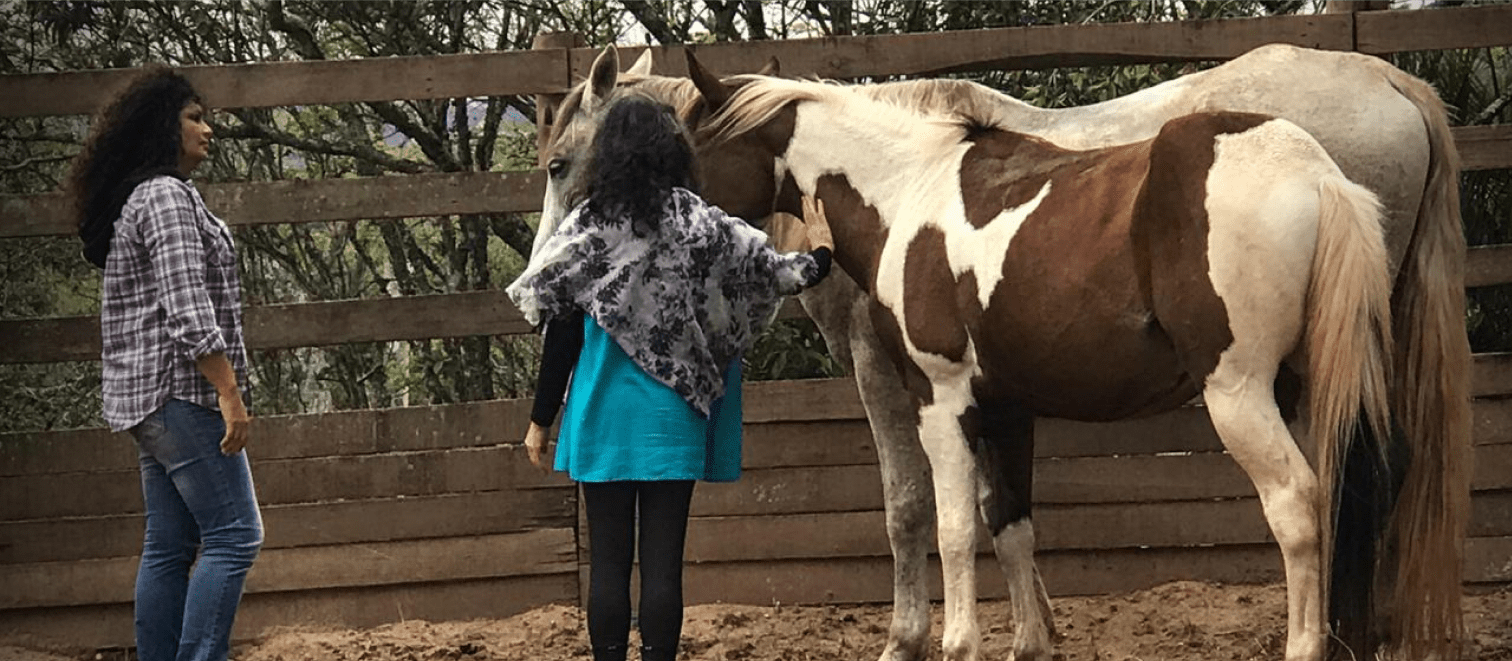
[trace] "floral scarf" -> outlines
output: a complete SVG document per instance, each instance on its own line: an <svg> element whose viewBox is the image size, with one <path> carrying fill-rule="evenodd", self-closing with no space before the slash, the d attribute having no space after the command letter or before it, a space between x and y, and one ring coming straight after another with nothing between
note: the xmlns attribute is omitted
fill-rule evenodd
<svg viewBox="0 0 1512 661"><path fill-rule="evenodd" d="M505 290L532 325L580 309L593 318L644 372L673 389L707 418L712 402L723 394L723 376L730 363L748 350L777 311L781 296L795 294L817 277L818 265L808 253L778 253L768 245L766 234L708 204L687 189L675 188L665 202L659 230L648 236L636 236L627 217L597 222L586 217L583 204L573 210L533 256L523 273Z"/></svg>

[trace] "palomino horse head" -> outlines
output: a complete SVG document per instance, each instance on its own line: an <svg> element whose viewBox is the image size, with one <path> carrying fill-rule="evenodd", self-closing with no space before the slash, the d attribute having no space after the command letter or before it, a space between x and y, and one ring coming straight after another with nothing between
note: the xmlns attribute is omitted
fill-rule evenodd
<svg viewBox="0 0 1512 661"><path fill-rule="evenodd" d="M591 146L606 110L617 101L631 95L648 98L671 107L690 130L695 130L725 102L738 84L724 82L708 72L689 54L689 67L694 73L693 80L652 75L652 53L648 49L626 72L620 72L617 50L609 45L596 59L586 80L571 90L558 107L556 120L538 161L549 173L535 248L550 235L560 221L586 197L591 161ZM775 193L772 174L775 168L768 150L756 147L752 137L721 144L718 159L700 157L699 174L703 197L731 214L758 224L772 212ZM761 73L775 75L777 64L773 61ZM796 212L799 203L795 194L789 206Z"/></svg>

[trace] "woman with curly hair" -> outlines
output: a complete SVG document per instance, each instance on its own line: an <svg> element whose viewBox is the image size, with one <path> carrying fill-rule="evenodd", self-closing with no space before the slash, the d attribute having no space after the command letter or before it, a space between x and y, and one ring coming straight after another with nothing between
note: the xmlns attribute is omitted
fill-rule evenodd
<svg viewBox="0 0 1512 661"><path fill-rule="evenodd" d="M696 481L733 481L740 475L740 358L775 314L780 298L816 284L829 271L832 242L820 208L805 199L809 252L780 253L766 244L766 235L697 197L693 153L684 131L668 107L631 96L610 106L594 139L588 198L562 222L507 291L531 323L547 323L543 362L525 445L536 466L549 431L567 392L554 466L581 483L591 541L588 628L595 661L623 661L626 657L631 616L629 585L639 532L641 659L667 661L675 659L682 622L682 562L689 506Z"/></svg>
<svg viewBox="0 0 1512 661"><path fill-rule="evenodd" d="M104 418L113 431L130 431L137 446L146 515L144 543L135 589L135 621L138 656L144 660L225 660L228 654L230 634L246 574L261 547L263 533L246 452L251 420L246 407L246 371L236 254L228 227L208 210L188 176L207 156L212 133L202 100L186 79L168 68L152 67L134 80L102 113L87 144L72 166L71 187L85 258L102 269L102 393Z"/></svg>

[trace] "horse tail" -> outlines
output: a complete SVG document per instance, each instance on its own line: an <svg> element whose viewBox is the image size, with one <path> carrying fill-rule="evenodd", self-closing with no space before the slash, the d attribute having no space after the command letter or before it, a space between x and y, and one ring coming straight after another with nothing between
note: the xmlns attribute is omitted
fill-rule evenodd
<svg viewBox="0 0 1512 661"><path fill-rule="evenodd" d="M1393 310L1397 347L1392 407L1399 417L1410 454L1394 515L1392 538L1398 557L1386 577L1394 587L1390 603L1394 641L1408 658L1456 658L1463 638L1462 597L1463 542L1469 514L1471 443L1471 353L1465 326L1464 267L1466 244L1461 224L1459 198L1459 159L1443 103L1427 83L1388 66L1390 82L1419 108L1428 132L1430 147L1430 170L1409 246L1397 279Z"/></svg>
<svg viewBox="0 0 1512 661"><path fill-rule="evenodd" d="M1383 535L1389 503L1385 443L1391 432L1389 392L1392 348L1390 309L1391 280L1381 221L1382 207L1373 193L1338 174L1327 177L1319 184L1320 219L1308 299L1306 344L1309 376L1309 427L1317 443L1320 509L1321 578L1329 609L1329 620L1342 642L1364 659L1374 647L1372 628L1376 549Z"/></svg>

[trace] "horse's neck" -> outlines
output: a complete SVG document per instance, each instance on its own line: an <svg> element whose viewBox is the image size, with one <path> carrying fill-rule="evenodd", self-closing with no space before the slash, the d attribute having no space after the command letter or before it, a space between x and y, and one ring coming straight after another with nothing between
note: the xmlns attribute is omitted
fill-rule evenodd
<svg viewBox="0 0 1512 661"><path fill-rule="evenodd" d="M960 142L961 129L942 122L928 120L886 104L864 100L847 103L800 103L792 137L782 162L804 192L823 194L828 205L837 199L848 207L830 214L837 227L837 236L881 238L906 236L924 217L918 210L960 206L959 165L967 146ZM876 264L884 248L882 241L847 241L837 257L843 264Z"/></svg>
<svg viewBox="0 0 1512 661"><path fill-rule="evenodd" d="M876 102L861 100L848 103L806 103L799 106L794 133L783 156L785 165L806 192L820 176L842 177L866 200L885 215L898 200L912 198L940 183L939 178L955 173L964 149L959 140L961 129Z"/></svg>

